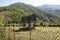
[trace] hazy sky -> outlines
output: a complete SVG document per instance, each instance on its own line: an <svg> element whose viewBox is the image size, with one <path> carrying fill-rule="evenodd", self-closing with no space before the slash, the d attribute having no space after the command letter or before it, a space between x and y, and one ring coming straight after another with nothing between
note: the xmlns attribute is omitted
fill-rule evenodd
<svg viewBox="0 0 60 40"><path fill-rule="evenodd" d="M16 2L22 2L28 4L30 4L34 6L37 6L45 4L49 4L60 5L60 0L0 0L0 6L6 6Z"/></svg>

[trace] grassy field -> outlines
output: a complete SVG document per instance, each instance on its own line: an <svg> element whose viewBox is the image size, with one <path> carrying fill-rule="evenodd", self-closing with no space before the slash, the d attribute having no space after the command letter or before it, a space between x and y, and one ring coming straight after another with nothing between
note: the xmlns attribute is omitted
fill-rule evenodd
<svg viewBox="0 0 60 40"><path fill-rule="evenodd" d="M36 27L36 29L31 31L31 40L60 40L60 27ZM7 37L8 39L6 40L9 40L8 36L9 38L10 36L11 40L30 40L30 31L25 31L15 32L14 33L12 29L13 29L12 27L8 28L5 28L6 39ZM17 27L13 28L16 30L20 28Z"/></svg>

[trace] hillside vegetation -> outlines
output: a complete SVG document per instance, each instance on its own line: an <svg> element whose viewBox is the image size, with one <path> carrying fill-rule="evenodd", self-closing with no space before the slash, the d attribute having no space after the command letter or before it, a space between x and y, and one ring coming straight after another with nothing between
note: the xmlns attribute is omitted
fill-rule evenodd
<svg viewBox="0 0 60 40"><path fill-rule="evenodd" d="M1 19L0 22L1 20L0 25L4 24L3 25L9 22L16 22L14 23L19 22L20 24L21 20L21 17L30 15L34 13L37 15L38 15L39 19L37 20L41 20L39 21L43 20L48 23L51 24L60 24L60 18L59 20L60 16L59 18L57 15L51 13L45 12L37 8L27 4L21 3L18 2L18 3L11 4L10 6L2 7L0 7L0 16L1 14L0 19Z"/></svg>

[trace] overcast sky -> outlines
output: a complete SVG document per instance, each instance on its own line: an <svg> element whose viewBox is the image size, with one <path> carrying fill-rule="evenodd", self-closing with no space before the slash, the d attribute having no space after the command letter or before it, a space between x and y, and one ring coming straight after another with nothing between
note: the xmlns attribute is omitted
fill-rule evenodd
<svg viewBox="0 0 60 40"><path fill-rule="evenodd" d="M22 2L28 4L30 4L34 6L37 6L45 4L49 4L60 5L60 0L0 0L0 6L6 6L16 2Z"/></svg>

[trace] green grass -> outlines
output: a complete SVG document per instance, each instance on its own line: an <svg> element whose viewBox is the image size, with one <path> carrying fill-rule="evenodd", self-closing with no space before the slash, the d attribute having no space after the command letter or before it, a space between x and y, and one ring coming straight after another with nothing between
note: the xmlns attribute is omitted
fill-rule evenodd
<svg viewBox="0 0 60 40"><path fill-rule="evenodd" d="M32 40L60 40L60 27L36 27L36 29L31 31L31 38ZM21 31L21 32L15 32L15 38L16 40L29 40L30 39L30 31ZM14 34L12 30L13 29L13 27L10 27L10 29L8 29L9 27L7 27L5 31L6 31L6 35L8 37L8 31L11 39L14 40ZM15 30L19 29L19 27L15 27ZM9 30L11 30L9 31Z"/></svg>

